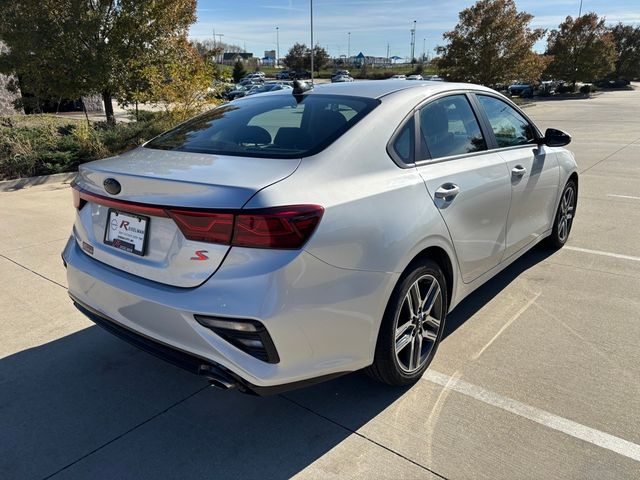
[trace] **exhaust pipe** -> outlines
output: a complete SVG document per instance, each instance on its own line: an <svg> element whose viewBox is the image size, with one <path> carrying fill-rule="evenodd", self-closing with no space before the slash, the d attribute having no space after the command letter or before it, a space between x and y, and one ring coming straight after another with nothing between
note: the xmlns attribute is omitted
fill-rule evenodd
<svg viewBox="0 0 640 480"><path fill-rule="evenodd" d="M239 386L238 382L226 375L220 372L208 365L200 365L200 374L206 377L209 382L211 386L224 390L228 390L233 389Z"/></svg>

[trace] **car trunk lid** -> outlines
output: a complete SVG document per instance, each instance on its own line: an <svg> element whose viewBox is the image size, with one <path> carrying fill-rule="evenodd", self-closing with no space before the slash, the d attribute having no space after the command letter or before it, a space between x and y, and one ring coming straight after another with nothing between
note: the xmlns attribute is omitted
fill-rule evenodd
<svg viewBox="0 0 640 480"><path fill-rule="evenodd" d="M181 210L239 210L258 191L292 174L300 163L299 159L274 159L228 156L159 150L142 147L119 156L82 165L73 187L82 192L84 206L79 210L74 230L78 245L97 260L110 266L143 278L178 287L195 287L201 284L218 269L230 246L187 239L167 212L173 208ZM129 249L122 249L128 242L113 242L114 231L108 233L107 228L122 228L124 222L135 230L146 231L139 239L145 238L146 245L139 244L141 251L136 251L133 239ZM119 194L111 194L104 190L106 179L114 179L120 186Z"/></svg>

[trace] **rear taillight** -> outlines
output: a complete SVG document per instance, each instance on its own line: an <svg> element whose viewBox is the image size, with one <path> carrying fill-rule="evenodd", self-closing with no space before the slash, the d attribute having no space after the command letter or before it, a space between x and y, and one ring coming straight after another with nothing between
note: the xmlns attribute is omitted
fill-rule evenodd
<svg viewBox="0 0 640 480"><path fill-rule="evenodd" d="M280 207L243 212L234 214L228 213L167 209L167 213L173 218L183 234L187 239L206 242L256 248L297 249L302 247L314 232L321 218L324 211L322 207L315 205L294 205L296 206Z"/></svg>
<svg viewBox="0 0 640 480"><path fill-rule="evenodd" d="M316 205L299 205L288 207L279 207L264 211L248 214L237 214L232 244L238 246L264 248L295 249L303 246L315 230L323 214L323 208Z"/></svg>
<svg viewBox="0 0 640 480"><path fill-rule="evenodd" d="M200 212L196 211L168 210L169 215L172 217L186 238L191 240L215 243L229 244L232 238L233 230L234 214Z"/></svg>
<svg viewBox="0 0 640 480"><path fill-rule="evenodd" d="M108 207L140 215L164 217L171 217L185 237L190 240L236 246L259 248L290 249L299 249L308 241L322 218L324 211L323 207L316 205L296 205L253 210L223 211L215 211L166 207L130 202L87 192L73 184L73 200L75 208L81 208L87 201Z"/></svg>

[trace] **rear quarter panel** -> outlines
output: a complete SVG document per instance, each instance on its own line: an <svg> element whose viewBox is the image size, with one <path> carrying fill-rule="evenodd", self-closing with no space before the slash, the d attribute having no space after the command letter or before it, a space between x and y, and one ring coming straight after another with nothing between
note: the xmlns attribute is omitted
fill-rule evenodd
<svg viewBox="0 0 640 480"><path fill-rule="evenodd" d="M401 273L415 256L428 246L439 246L447 252L455 269L457 265L446 226L429 196L423 181L415 168L399 168L386 152L386 145L398 125L422 98L406 95L399 101L384 101L369 115L328 148L316 156L303 159L297 171L291 176L259 192L246 204L248 208L304 203L320 204L326 210L317 230L304 250L330 265L346 269Z"/></svg>

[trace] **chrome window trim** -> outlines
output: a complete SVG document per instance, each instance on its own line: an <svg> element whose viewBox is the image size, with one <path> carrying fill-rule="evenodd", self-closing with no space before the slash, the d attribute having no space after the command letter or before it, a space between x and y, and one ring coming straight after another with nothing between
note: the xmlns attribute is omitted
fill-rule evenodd
<svg viewBox="0 0 640 480"><path fill-rule="evenodd" d="M537 136L536 141L544 137L535 123L510 99L496 92L471 89L457 89L438 93L421 101L406 115L400 124L394 131L386 146L387 153L398 167L404 169L467 158L473 156L519 149L540 147L539 143L535 142L507 147L497 147L497 143L488 119L476 96L481 95L489 96L502 101L515 109L532 127ZM480 151L432 159L427 158L418 161L421 151L419 137L420 133L419 116L420 109L432 102L444 97L461 94L466 95L481 131L489 148ZM393 143L410 118L414 118L414 163L406 163L398 156L393 147Z"/></svg>
<svg viewBox="0 0 640 480"><path fill-rule="evenodd" d="M468 157L482 155L490 153L499 153L500 151L513 150L527 148L532 148L539 147L539 145L534 143L526 144L508 147L496 148L463 154L444 157L440 157L435 159L429 159L417 161L415 164L416 167L438 163L446 161L451 161L466 158Z"/></svg>

